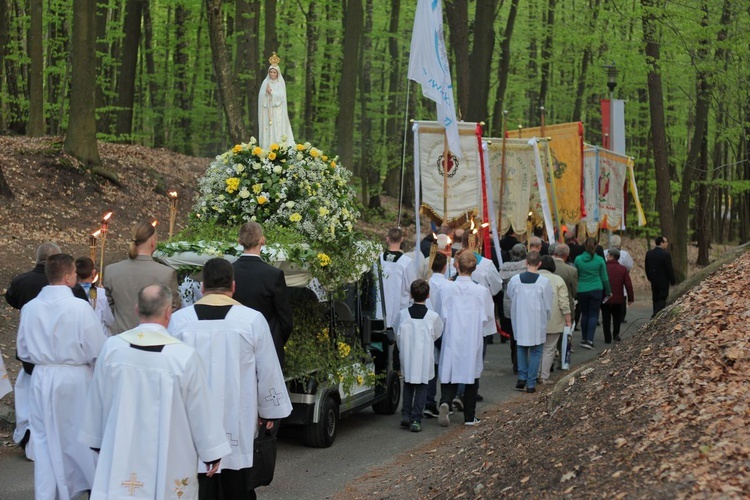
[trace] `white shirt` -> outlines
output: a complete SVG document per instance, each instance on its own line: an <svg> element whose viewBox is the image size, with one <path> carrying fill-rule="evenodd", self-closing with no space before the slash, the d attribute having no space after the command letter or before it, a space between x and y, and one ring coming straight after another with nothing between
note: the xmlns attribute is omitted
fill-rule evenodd
<svg viewBox="0 0 750 500"><path fill-rule="evenodd" d="M437 313L429 310L423 319L412 318L408 308L400 311L394 326L401 364L402 373L404 377L404 382L415 384L427 384L434 376L434 341L441 336L443 329L443 324Z"/></svg>
<svg viewBox="0 0 750 500"><path fill-rule="evenodd" d="M547 323L551 316L553 301L553 291L550 282L546 277L539 275L534 283L524 283L521 278L525 275L535 273L522 273L511 277L507 292L511 300L511 317L515 339L520 346L537 346L545 343L546 337Z"/></svg>

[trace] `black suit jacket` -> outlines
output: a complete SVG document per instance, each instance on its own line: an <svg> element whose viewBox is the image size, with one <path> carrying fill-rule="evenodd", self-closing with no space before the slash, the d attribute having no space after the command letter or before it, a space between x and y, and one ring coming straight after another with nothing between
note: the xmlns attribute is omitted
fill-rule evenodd
<svg viewBox="0 0 750 500"><path fill-rule="evenodd" d="M262 261L259 257L243 255L233 264L235 276L235 291L233 298L244 305L258 311L263 314L269 325L279 360L283 368L284 354L283 347L291 335L293 326L292 314L288 288L282 271Z"/></svg>
<svg viewBox="0 0 750 500"><path fill-rule="evenodd" d="M42 263L37 265L30 271L16 276L12 281L5 294L5 298L8 304L13 307L20 310L25 304L34 299L48 282L45 272L45 265ZM88 301L86 294L82 287L77 283L72 290L75 296L84 300Z"/></svg>
<svg viewBox="0 0 750 500"><path fill-rule="evenodd" d="M645 267L647 278L651 283L652 287L662 289L668 289L670 284L675 285L675 280L670 252L660 247L655 247L647 252L645 259Z"/></svg>

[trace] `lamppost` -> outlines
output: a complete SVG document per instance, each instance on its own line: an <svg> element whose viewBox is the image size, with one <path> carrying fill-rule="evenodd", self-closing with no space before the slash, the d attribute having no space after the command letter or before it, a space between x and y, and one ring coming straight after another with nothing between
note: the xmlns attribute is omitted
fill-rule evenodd
<svg viewBox="0 0 750 500"><path fill-rule="evenodd" d="M609 89L609 99L610 103L609 108L609 139L605 147L610 150L614 150L614 90L617 85L618 70L614 61L609 65L604 65L603 67L607 72L607 85Z"/></svg>

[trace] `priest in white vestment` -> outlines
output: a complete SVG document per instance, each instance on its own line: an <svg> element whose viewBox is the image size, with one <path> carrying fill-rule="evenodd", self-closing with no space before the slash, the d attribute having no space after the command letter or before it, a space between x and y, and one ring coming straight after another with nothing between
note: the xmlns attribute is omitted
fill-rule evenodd
<svg viewBox="0 0 750 500"><path fill-rule="evenodd" d="M452 286L443 288L440 292L439 314L445 326L442 340L439 367L441 386L441 403L439 409L439 424L446 427L450 423L448 413L452 402L456 394L458 384L465 384L464 401L464 424L475 425L480 422L475 416L477 388L476 383L484 369L482 355L484 343L484 336L495 334L494 311L494 304L489 291L484 287L473 282L471 276L476 268L476 259L473 252L463 251L458 258L459 275Z"/></svg>
<svg viewBox="0 0 750 500"><path fill-rule="evenodd" d="M45 266L45 272L49 283L37 296L22 308L17 341L18 356L23 362L35 365L30 379L29 410L30 435L34 445L34 486L36 499L69 499L90 488L93 482L96 460L94 452L76 440L80 424L81 410L85 403L96 359L106 339L101 323L89 304L73 295L72 288L77 282L76 270L73 257L65 253L48 256Z"/></svg>
<svg viewBox="0 0 750 500"><path fill-rule="evenodd" d="M291 127L288 112L286 86L279 65L280 60L275 52L269 59L270 65L267 75L260 86L258 98L258 120L259 126L258 143L261 148L268 150L273 143L281 147L294 145L295 141Z"/></svg>
<svg viewBox="0 0 750 500"><path fill-rule="evenodd" d="M229 262L221 258L214 258L203 264L203 297L193 305L174 313L169 324L169 332L181 341L196 348L207 368L209 384L213 395L224 404L213 408L212 416L223 424L231 443L231 453L223 459L219 473L210 479L199 476L201 498L247 498L253 488L247 482L249 470L253 465L253 442L259 431L259 423L266 430L277 431L278 421L291 413L292 407L267 321L262 314L231 299L235 289L233 267Z"/></svg>
<svg viewBox="0 0 750 500"><path fill-rule="evenodd" d="M547 324L551 316L553 304L553 292L551 283L548 279L537 272L541 263L541 255L536 251L530 251L526 257L527 271L516 275L510 279L507 292L511 301L511 318L517 347L518 377L516 389L521 391L525 387L527 392L534 393L543 349L546 338Z"/></svg>
<svg viewBox="0 0 750 500"><path fill-rule="evenodd" d="M211 395L202 361L196 350L171 336L166 329L172 312L172 292L165 285L149 285L138 293L138 313L141 323L135 328L108 339L101 352L84 412L79 414L84 421L78 438L85 445L100 452L91 496L92 500L133 498L154 499L198 499L198 458L203 462L201 471L213 475L218 469L221 458L232 452L221 420L216 419L217 400Z"/></svg>

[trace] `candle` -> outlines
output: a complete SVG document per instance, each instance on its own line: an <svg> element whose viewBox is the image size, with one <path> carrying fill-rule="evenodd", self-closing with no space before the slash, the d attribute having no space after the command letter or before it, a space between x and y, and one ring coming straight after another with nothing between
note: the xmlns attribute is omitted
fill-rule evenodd
<svg viewBox="0 0 750 500"><path fill-rule="evenodd" d="M169 230L169 238L171 241L173 234L175 221L176 219L178 200L178 195L177 191L170 191L168 194L170 198L170 207Z"/></svg>
<svg viewBox="0 0 750 500"><path fill-rule="evenodd" d="M99 277L100 283L103 283L104 275L104 258L105 254L106 238L108 230L109 221L113 214L111 211L104 214L100 224L101 244L100 256Z"/></svg>
<svg viewBox="0 0 750 500"><path fill-rule="evenodd" d="M98 238L101 233L101 230L97 230L89 235L89 239L90 257L92 262L96 262L97 248L98 242Z"/></svg>

